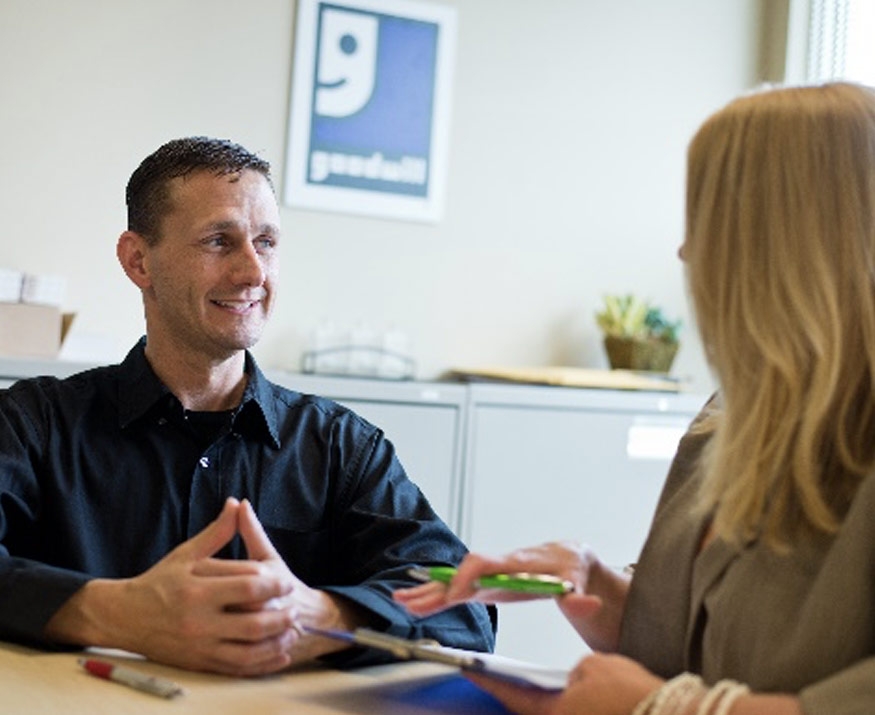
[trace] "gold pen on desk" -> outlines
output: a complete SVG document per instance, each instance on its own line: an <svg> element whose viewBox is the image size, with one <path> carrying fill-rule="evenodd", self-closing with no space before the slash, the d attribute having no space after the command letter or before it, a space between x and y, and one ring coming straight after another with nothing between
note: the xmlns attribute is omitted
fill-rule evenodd
<svg viewBox="0 0 875 715"><path fill-rule="evenodd" d="M89 673L100 678L113 681L156 696L167 698L171 698L184 692L180 686L169 680L145 674L127 667L93 659L80 658L77 662Z"/></svg>

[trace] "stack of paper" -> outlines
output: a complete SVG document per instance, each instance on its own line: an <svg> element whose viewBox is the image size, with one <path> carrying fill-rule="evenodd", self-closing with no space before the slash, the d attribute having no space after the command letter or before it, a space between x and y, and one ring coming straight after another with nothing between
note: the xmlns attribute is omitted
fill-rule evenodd
<svg viewBox="0 0 875 715"><path fill-rule="evenodd" d="M444 376L451 379L470 381L480 381L484 380L572 387L630 390L650 390L678 392L683 388L683 383L662 373L653 373L624 370L603 370L584 368L555 366L543 367L489 367L469 369L461 368L453 369Z"/></svg>

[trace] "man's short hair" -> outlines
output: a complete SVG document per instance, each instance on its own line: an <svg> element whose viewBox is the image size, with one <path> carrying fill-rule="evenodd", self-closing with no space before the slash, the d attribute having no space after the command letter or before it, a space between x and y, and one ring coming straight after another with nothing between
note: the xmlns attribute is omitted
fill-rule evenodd
<svg viewBox="0 0 875 715"><path fill-rule="evenodd" d="M128 216L128 229L144 236L151 243L157 242L160 235L161 221L171 208L168 184L171 179L185 176L196 171L207 171L219 176L238 173L247 169L256 171L264 176L272 186L269 163L238 144L225 140L206 137L189 137L170 141L145 158L129 179L126 189L126 200Z"/></svg>

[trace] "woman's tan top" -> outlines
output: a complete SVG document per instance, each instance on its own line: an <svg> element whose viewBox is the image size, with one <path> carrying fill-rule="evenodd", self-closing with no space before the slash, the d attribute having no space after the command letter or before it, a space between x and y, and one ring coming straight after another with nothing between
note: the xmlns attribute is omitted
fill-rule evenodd
<svg viewBox="0 0 875 715"><path fill-rule="evenodd" d="M875 714L875 478L868 478L861 486L838 534L800 544L788 555L778 555L759 542L735 550L717 538L697 554L709 521L692 513L696 490L695 463L708 437L688 434L681 442L657 508L651 530L636 568L621 630L620 650L665 678L687 671L699 672L709 684L728 677L748 684L755 691L799 693L806 715Z"/></svg>

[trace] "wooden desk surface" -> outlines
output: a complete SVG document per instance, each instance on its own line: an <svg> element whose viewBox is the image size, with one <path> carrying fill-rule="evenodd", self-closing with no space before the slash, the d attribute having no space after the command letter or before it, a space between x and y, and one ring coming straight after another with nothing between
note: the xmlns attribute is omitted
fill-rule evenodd
<svg viewBox="0 0 875 715"><path fill-rule="evenodd" d="M292 713L299 715L367 713L379 715L424 715L432 713L458 713L492 715L506 712L494 699L460 676L455 669L432 663L401 663L344 671L315 667L257 679L244 679L190 672L122 655L100 653L87 655L134 668L144 673L170 679L185 688L185 694L168 700L89 675L77 662L83 653L49 653L0 642L0 713L39 715L43 713L135 715L142 713L195 713L211 715L270 715L274 713Z"/></svg>

